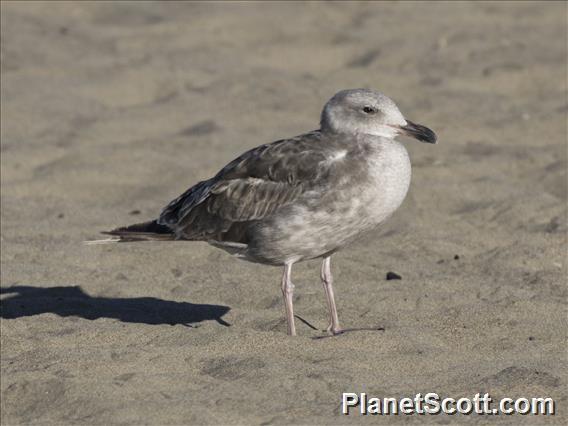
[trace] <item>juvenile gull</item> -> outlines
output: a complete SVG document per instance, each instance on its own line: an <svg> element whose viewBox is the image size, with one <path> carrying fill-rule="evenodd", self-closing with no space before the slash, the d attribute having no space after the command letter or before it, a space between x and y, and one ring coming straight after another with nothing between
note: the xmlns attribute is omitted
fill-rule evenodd
<svg viewBox="0 0 568 426"><path fill-rule="evenodd" d="M298 262L322 257L321 276L329 310L329 334L338 334L343 331L339 323L332 284L331 255L383 222L400 206L406 195L410 183L411 167L407 151L394 137L402 133L428 143L436 143L436 135L429 129L405 119L393 101L381 93L367 89L341 90L327 102L321 114L320 129L288 139L281 140L251 149L228 164L213 177L196 184L166 206L158 219L105 232L115 237L110 242L191 240L207 242L243 259L262 264L283 266L281 285L286 315L288 334L295 335L293 304L292 266Z"/></svg>

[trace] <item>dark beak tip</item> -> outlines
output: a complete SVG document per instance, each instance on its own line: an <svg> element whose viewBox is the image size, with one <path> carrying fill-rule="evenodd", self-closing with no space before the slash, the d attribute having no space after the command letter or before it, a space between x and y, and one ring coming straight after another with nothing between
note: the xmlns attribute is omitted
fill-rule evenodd
<svg viewBox="0 0 568 426"><path fill-rule="evenodd" d="M400 128L405 132L405 134L418 140L425 143L438 144L437 135L430 129L425 126L420 125L407 120L407 125Z"/></svg>

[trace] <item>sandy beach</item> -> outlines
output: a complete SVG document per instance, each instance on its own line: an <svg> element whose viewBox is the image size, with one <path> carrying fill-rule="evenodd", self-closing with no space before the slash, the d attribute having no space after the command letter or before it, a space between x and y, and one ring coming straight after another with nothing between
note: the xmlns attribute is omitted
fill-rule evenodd
<svg viewBox="0 0 568 426"><path fill-rule="evenodd" d="M150 425L419 424L566 424L568 396L567 321L567 3L563 2L348 3L1 2L1 425ZM205 243L175 242L86 246L81 243L115 227L154 218L171 199L251 147L316 129L323 104L339 89L373 87L394 99L407 118L436 130L440 144L429 145L403 138L413 164L412 186L405 202L389 222L334 257L335 288L340 318L345 327L381 327L382 331L355 332L318 340L328 322L318 260L297 265L294 274L298 337L287 337L280 290L280 269L239 261ZM361 416L340 414L342 392L363 392L380 397L412 397L419 392L457 398L488 392L493 398L552 397L558 412L551 417L513 415ZM402 280L386 280L387 272L397 272Z"/></svg>

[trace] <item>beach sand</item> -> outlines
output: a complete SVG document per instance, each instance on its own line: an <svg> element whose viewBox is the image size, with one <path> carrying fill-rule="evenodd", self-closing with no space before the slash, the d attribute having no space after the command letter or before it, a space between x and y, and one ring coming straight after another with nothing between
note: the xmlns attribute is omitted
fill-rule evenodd
<svg viewBox="0 0 568 426"><path fill-rule="evenodd" d="M567 384L567 222L567 67L565 2L479 3L86 3L2 2L1 150L1 424L354 424L363 423L494 424L566 424ZM279 285L281 269L242 262L204 243L149 243L85 247L81 241L99 237L99 231L156 217L168 201L251 147L316 129L323 104L339 89L372 86L395 100L407 118L436 130L440 144L432 146L405 139L413 164L413 181L405 203L387 224L334 257L335 287L340 319L345 327L383 327L385 331L357 332L318 341L328 320L317 260L295 266L296 313L319 330L297 320L298 338L287 337ZM487 392L493 397L553 397L558 411L554 417L517 416L343 416L340 407L342 392L364 392L377 397L412 397L418 392L456 398ZM402 276L402 280L385 280L390 270Z"/></svg>

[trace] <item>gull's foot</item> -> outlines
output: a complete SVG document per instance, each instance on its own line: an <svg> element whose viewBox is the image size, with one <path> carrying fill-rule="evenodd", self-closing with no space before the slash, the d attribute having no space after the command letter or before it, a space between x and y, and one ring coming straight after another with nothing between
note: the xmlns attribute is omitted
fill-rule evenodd
<svg viewBox="0 0 568 426"><path fill-rule="evenodd" d="M334 327L333 325L329 325L327 329L326 328L326 332L334 336L342 334L345 330L338 326Z"/></svg>
<svg viewBox="0 0 568 426"><path fill-rule="evenodd" d="M327 332L331 334L326 335L313 337L312 339L321 339L325 338L334 337L350 332L359 331L385 331L384 327L374 327L352 328L348 329L336 328L335 331L332 327L328 327Z"/></svg>

